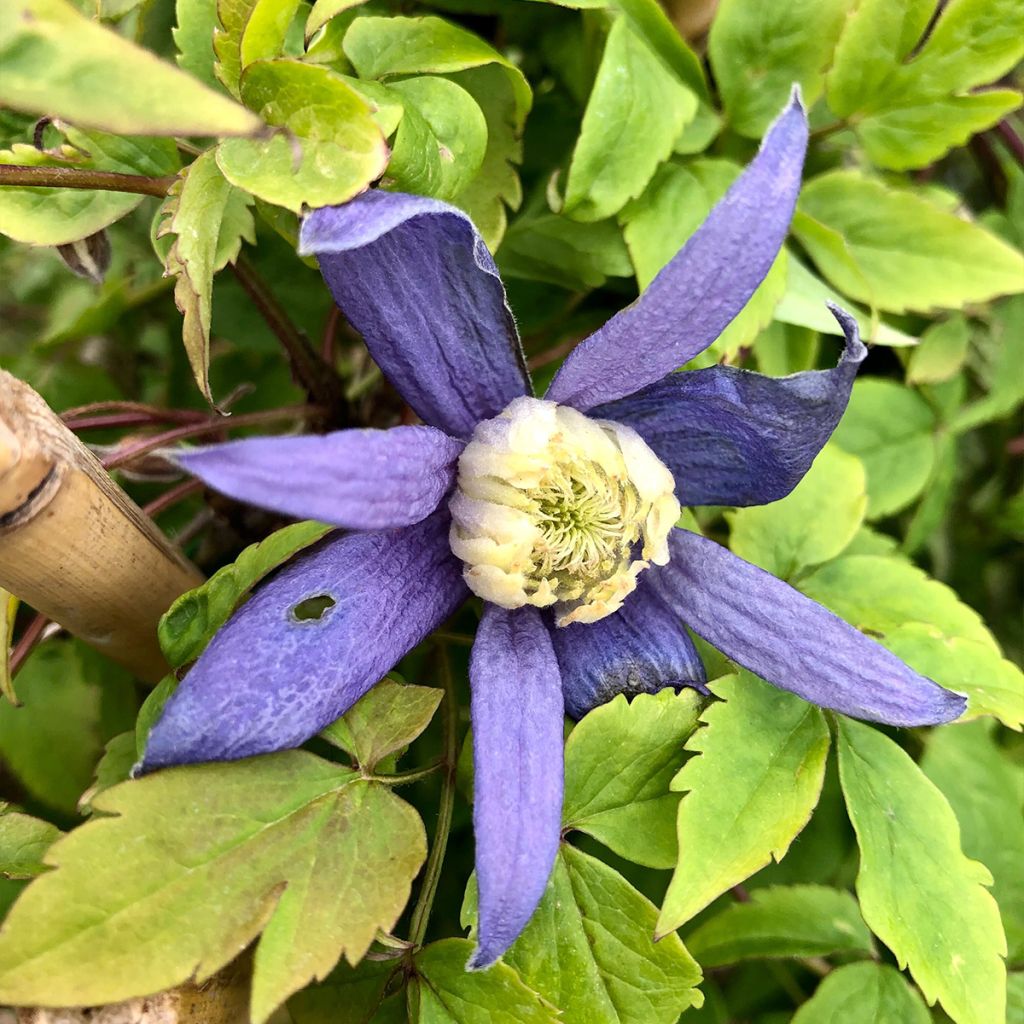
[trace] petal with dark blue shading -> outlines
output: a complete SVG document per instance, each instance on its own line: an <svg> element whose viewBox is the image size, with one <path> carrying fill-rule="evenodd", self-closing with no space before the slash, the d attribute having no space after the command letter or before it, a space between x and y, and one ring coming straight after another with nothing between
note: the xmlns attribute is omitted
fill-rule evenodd
<svg viewBox="0 0 1024 1024"><path fill-rule="evenodd" d="M619 611L592 624L573 623L561 628L552 626L551 635L561 674L566 711L577 720L593 708L610 700L618 694L654 693L663 688L690 686L702 689L706 679L704 666L678 614L666 604L650 578L660 570L653 568L639 575L637 588L626 600Z"/></svg>
<svg viewBox="0 0 1024 1024"><path fill-rule="evenodd" d="M868 351L859 339L856 321L836 306L832 310L846 333L846 349L833 370L801 372L785 378L773 378L725 365L673 374L629 397L592 410L591 415L624 423L635 429L675 476L677 497L684 506L705 505L743 506L765 504L786 496L800 481L836 427L846 407L857 371Z"/></svg>
<svg viewBox="0 0 1024 1024"><path fill-rule="evenodd" d="M468 968L486 968L509 948L533 914L545 890L559 845L563 791L563 703L559 672L549 633L539 612L529 607L510 611L486 603L472 651L470 669L474 770L474 826L479 897L478 944Z"/></svg>
<svg viewBox="0 0 1024 1024"><path fill-rule="evenodd" d="M853 717L898 726L932 725L951 721L963 713L967 700L917 673L882 646L785 583L741 559L713 541L677 528L669 538L671 560L654 579L666 601L691 628L732 660L771 683L813 703Z"/></svg>
<svg viewBox="0 0 1024 1024"><path fill-rule="evenodd" d="M494 417L513 399L531 391L514 321L494 261L470 219L460 210L434 199L377 190L365 193L345 205L315 210L303 221L299 251L317 256L323 276L343 313L363 336L374 360L415 412L428 423L458 437L468 437L479 420Z"/></svg>
<svg viewBox="0 0 1024 1024"><path fill-rule="evenodd" d="M618 314L570 353L544 397L583 410L629 395L679 368L710 345L745 305L770 268L788 232L799 189L808 134L806 115L796 92L788 107L769 129L759 153L677 255L660 272L637 301Z"/></svg>
<svg viewBox="0 0 1024 1024"><path fill-rule="evenodd" d="M461 577L462 564L452 555L448 544L449 516L443 508L419 524L396 530L331 536L299 555L249 599L217 634L175 692L149 735L142 771L175 764L234 759L298 746L339 717L403 656L455 610L468 593Z"/></svg>
<svg viewBox="0 0 1024 1024"><path fill-rule="evenodd" d="M291 516L312 519L351 529L379 529L411 525L430 515L454 483L456 461L465 445L432 427L401 426L386 430L349 430L297 437L258 437L168 453L168 457L218 491L239 500Z"/></svg>

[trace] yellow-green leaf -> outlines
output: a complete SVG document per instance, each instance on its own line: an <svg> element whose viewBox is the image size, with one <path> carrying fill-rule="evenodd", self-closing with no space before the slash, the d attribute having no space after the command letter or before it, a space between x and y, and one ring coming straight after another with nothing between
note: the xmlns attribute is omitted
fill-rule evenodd
<svg viewBox="0 0 1024 1024"><path fill-rule="evenodd" d="M838 740L840 775L850 817L856 831L861 854L857 891L865 920L877 936L893 951L901 967L908 966L929 1003L939 1000L956 1024L997 1024L1005 1019L1006 973L1002 958L1007 950L997 904L985 887L993 880L988 868L962 854L957 819L943 795L899 746L876 729L848 719L840 719Z"/></svg>
<svg viewBox="0 0 1024 1024"><path fill-rule="evenodd" d="M66 0L6 0L0 7L0 103L26 112L60 117L81 126L117 133L147 135L246 135L260 129L259 119L237 103L82 14Z"/></svg>

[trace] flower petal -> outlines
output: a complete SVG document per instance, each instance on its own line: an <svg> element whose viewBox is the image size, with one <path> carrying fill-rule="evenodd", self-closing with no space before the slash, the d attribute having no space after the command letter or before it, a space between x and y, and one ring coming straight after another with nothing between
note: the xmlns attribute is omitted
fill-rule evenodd
<svg viewBox="0 0 1024 1024"><path fill-rule="evenodd" d="M548 631L536 609L526 608L510 611L486 603L472 652L470 668L474 766L474 823L479 904L478 946L468 966L473 970L489 966L513 943L534 912L544 892L559 846L563 789L563 702L558 668Z"/></svg>
<svg viewBox="0 0 1024 1024"><path fill-rule="evenodd" d="M715 542L678 528L670 538L671 562L654 577L664 597L693 630L739 664L771 683L818 705L855 717L898 726L930 725L952 721L964 711L967 700L918 674L879 644L787 584L732 554Z"/></svg>
<svg viewBox="0 0 1024 1024"><path fill-rule="evenodd" d="M351 430L297 437L260 437L172 452L167 456L218 491L238 500L300 518L308 518L352 529L379 529L412 525L431 513L454 483L455 465L464 445L431 426L401 426L386 430Z"/></svg>
<svg viewBox="0 0 1024 1024"><path fill-rule="evenodd" d="M790 104L767 132L761 150L685 246L660 272L636 302L619 313L570 353L544 397L583 410L629 395L681 366L709 346L744 306L770 268L786 236L798 194L808 133L806 115L796 90Z"/></svg>
<svg viewBox="0 0 1024 1024"><path fill-rule="evenodd" d="M299 251L317 256L326 283L347 318L361 332L374 359L415 412L427 422L455 436L467 438L478 421L495 416L513 399L531 391L516 328L495 263L470 219L458 209L433 199L377 190L367 192L343 206L316 209L303 221Z"/></svg>
<svg viewBox="0 0 1024 1024"><path fill-rule="evenodd" d="M574 718L580 718L590 710L620 694L654 693L667 686L703 688L706 678L704 666L679 616L664 600L649 578L660 570L653 568L639 575L637 589L628 597L619 611L592 624L575 623L550 630L560 669L566 712Z"/></svg>
<svg viewBox="0 0 1024 1024"><path fill-rule="evenodd" d="M250 598L215 637L172 696L149 737L143 763L144 771L174 764L225 760L296 747L340 716L414 646L456 609L468 592L461 578L461 564L450 552L447 536L451 519L442 508L421 523L398 530L333 536L301 554Z"/></svg>
<svg viewBox="0 0 1024 1024"><path fill-rule="evenodd" d="M856 320L837 307L830 307L846 333L846 347L837 366L833 370L801 372L782 379L725 366L672 374L629 397L592 410L591 415L624 423L636 430L676 478L676 497L684 505L719 505L740 506L764 504L783 498L798 484L834 430L844 412L857 371L868 351L859 338Z"/></svg>

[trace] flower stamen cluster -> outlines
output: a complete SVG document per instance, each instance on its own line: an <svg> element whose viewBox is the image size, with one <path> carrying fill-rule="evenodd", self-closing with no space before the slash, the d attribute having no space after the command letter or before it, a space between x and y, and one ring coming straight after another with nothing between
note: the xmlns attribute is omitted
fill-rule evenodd
<svg viewBox="0 0 1024 1024"><path fill-rule="evenodd" d="M453 520L450 538L453 550L467 565L463 576L474 593L505 608L554 606L558 625L596 621L618 610L644 568L668 562L667 535L681 512L671 474L634 430L621 424L592 419L567 406L527 397L515 399L499 416L480 424L460 458L457 489L450 504Z"/></svg>

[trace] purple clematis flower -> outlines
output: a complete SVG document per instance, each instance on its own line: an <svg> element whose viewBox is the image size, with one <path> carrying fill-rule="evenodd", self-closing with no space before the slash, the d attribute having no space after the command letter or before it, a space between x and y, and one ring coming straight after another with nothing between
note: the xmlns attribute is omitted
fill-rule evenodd
<svg viewBox="0 0 1024 1024"><path fill-rule="evenodd" d="M777 501L798 483L838 423L865 352L852 317L833 308L847 340L836 368L775 379L727 366L673 373L713 342L761 282L785 239L800 185L807 135L806 116L796 96L767 134L760 152L701 227L640 298L571 352L542 400L533 397L515 327L494 262L470 220L456 208L428 198L372 190L342 207L317 209L302 224L301 248L318 256L326 283L387 377L427 425L239 441L178 453L180 463L223 493L275 510L347 528L299 555L236 613L189 672L149 736L143 768L241 757L298 746L337 718L474 591L486 601L470 664L475 776L474 817L479 894L479 945L470 966L489 966L513 943L541 899L559 845L564 714L577 717L615 695L706 683L704 669L684 623L742 666L810 701L855 717L904 726L946 722L961 714L965 700L917 674L878 644L787 585L699 535L675 527L680 504L741 506ZM295 606L321 594L334 601L318 620L296 618Z"/></svg>

